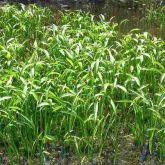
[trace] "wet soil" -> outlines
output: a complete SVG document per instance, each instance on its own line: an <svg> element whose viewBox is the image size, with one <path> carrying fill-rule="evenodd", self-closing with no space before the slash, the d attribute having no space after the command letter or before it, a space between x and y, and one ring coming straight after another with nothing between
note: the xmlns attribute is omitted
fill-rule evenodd
<svg viewBox="0 0 165 165"><path fill-rule="evenodd" d="M104 148L104 150L101 156L99 158L97 153L93 154L93 157L87 157L87 155L81 155L81 157L75 157L75 154L69 149L65 148L61 146L54 145L53 143L49 145L47 154L44 155L44 159L42 165L165 165L165 161L161 162L157 159L151 155L148 154L145 161L143 162L140 161L141 149L137 147L134 143L134 141L131 135L129 135L125 136L122 132L120 138L119 136L119 141L118 148L116 152L116 160L114 157L114 152L111 144L107 144L106 148ZM2 149L0 151L0 159L1 165L11 165L11 163L9 159L4 153ZM32 164L37 165L41 165L41 163L39 163L39 159L36 158L40 156L41 155L37 154L36 153L36 157L32 162ZM19 165L29 165L30 164L26 161L20 158L20 163ZM14 165L18 165L19 164L18 163L14 163ZM110 139L110 143L112 143L111 141Z"/></svg>

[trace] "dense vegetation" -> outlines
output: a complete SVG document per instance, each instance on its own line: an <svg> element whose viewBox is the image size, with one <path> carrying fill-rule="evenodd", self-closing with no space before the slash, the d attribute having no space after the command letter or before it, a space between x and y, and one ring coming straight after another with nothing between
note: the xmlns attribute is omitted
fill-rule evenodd
<svg viewBox="0 0 165 165"><path fill-rule="evenodd" d="M151 22L160 26L165 26L165 6L163 7L158 7L155 9L152 8L147 11L147 20Z"/></svg>
<svg viewBox="0 0 165 165"><path fill-rule="evenodd" d="M48 154L49 150L47 146L52 144L64 146L69 146L74 153L79 156L84 153L90 155L97 152L99 157L107 146L107 141L111 141L112 151L117 151L119 141L118 140L121 130L128 134L132 134L135 143L141 147L148 141L150 154L156 153L157 158L161 161L165 156L165 45L165 41L154 37L147 33L139 34L131 32L122 36L118 34L118 25L104 20L103 15L98 22L94 21L94 17L89 14L81 12L65 12L54 16L48 8L39 8L33 5L26 7L22 5L21 7L9 6L0 7L0 120L0 145L11 160L17 161L22 157L26 158L30 164L35 157L35 153L39 153L41 162L44 154Z"/></svg>

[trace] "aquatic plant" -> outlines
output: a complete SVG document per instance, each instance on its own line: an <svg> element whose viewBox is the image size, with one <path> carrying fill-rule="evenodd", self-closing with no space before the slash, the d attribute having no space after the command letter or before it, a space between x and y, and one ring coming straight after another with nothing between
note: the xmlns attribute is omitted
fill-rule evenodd
<svg viewBox="0 0 165 165"><path fill-rule="evenodd" d="M119 144L118 137L122 129L126 129L134 138L136 143L141 147L145 144L145 137L147 133L149 152L153 152L154 139L155 135L159 138L156 144L159 159L163 161L165 152L165 122L164 118L165 102L165 41L152 37L149 33L139 34L130 34L118 37L118 25L105 21L103 16L100 16L100 20L96 22L93 16L88 13L80 12L61 12L58 22L48 8L39 8L33 5L26 7L23 5L19 7L11 6L5 6L0 9L0 103L0 137L1 145L11 161L21 161L22 158L27 160L29 164L33 164L33 161L38 153L41 162L45 160L45 155L49 154L49 145L53 144L71 148L78 157L85 153L89 156L96 152L100 157L108 142L110 142L114 152L117 153ZM63 155L67 155L61 148ZM116 157L114 153L114 162Z"/></svg>

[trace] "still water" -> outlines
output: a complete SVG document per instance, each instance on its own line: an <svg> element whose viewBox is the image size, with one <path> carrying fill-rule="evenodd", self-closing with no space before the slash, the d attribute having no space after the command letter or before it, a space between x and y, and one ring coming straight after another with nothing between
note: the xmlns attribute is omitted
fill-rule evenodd
<svg viewBox="0 0 165 165"><path fill-rule="evenodd" d="M124 20L127 20L126 23L121 26L121 31L123 32L127 32L131 30L132 29L136 29L136 28L140 29L141 32L146 32L146 31L151 33L155 36L165 39L165 26L163 27L153 22L149 22L146 20L146 16L147 10L151 8L155 9L159 6L164 6L165 4L165 0L142 0L138 1L128 0L57 0L49 2L48 2L44 4L52 7L56 10L57 10L57 8L61 10L80 10L87 11L93 14L97 17L100 14L104 15L106 19L106 20L110 20L113 16L113 21L119 23Z"/></svg>
<svg viewBox="0 0 165 165"><path fill-rule="evenodd" d="M120 26L120 32L125 33L126 33L133 29L141 29L138 31L143 32L148 32L155 36L159 38L160 37L164 39L165 39L165 23L161 25L156 22L152 22L147 20L146 16L149 9L155 10L156 8L164 6L164 10L165 8L165 0L15 0L18 2L27 4L28 3L36 3L39 5L45 6L49 7L53 9L55 13L59 10L81 10L89 12L97 17L101 14L104 15L105 18L108 22L111 18L113 22L118 23L122 22L124 20L125 23ZM9 0L10 2L14 2L13 0ZM1 3L4 0L0 0Z"/></svg>

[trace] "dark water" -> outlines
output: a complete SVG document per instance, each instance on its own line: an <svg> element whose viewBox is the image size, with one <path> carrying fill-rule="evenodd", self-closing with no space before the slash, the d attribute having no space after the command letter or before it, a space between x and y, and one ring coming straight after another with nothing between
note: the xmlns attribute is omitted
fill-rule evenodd
<svg viewBox="0 0 165 165"><path fill-rule="evenodd" d="M128 20L123 24L120 26L120 30L123 34L124 33L128 32L133 29L140 29L140 32L148 32L152 34L157 37L161 37L161 38L165 39L165 23L164 25L160 25L160 23L155 22L147 21L146 16L148 8L149 9L155 10L157 8L161 6L165 6L165 0L16 0L17 2L26 3L37 3L40 5L51 7L56 13L57 9L62 10L80 10L87 11L95 15L96 17L101 14L104 15L107 21L111 19L113 16L113 22L115 22L119 23L124 20ZM13 0L8 1L13 2ZM0 0L1 3L2 0Z"/></svg>
<svg viewBox="0 0 165 165"><path fill-rule="evenodd" d="M131 30L136 28L140 29L140 31L144 32L146 31L151 33L155 36L160 37L164 39L165 37L165 26L163 27L160 25L155 24L157 23L146 21L146 16L147 10L151 8L151 7L155 9L159 6L164 6L165 4L165 0L142 0L138 1L128 0L58 0L58 1L46 3L46 5L48 5L55 8L55 11L58 7L58 9L65 10L79 10L88 11L93 14L97 16L100 14L102 14L105 16L106 20L110 20L113 16L113 21L119 23L124 20L127 20L127 23L123 24L121 27L121 31L123 32L127 32Z"/></svg>
<svg viewBox="0 0 165 165"><path fill-rule="evenodd" d="M125 23L120 26L120 30L122 33L126 33L133 29L140 29L140 32L148 32L152 34L157 37L161 37L161 38L165 39L165 23L164 25L159 23L160 22L155 22L147 21L146 17L147 13L147 10L152 8L152 10L154 10L160 6L165 6L165 0L16 0L17 2L26 3L36 3L43 6L47 6L52 8L55 12L59 9L60 10L80 10L87 11L95 15L96 17L101 14L104 15L107 21L111 19L113 17L112 21L115 22L119 23L125 19ZM8 0L12 3L14 1Z"/></svg>

